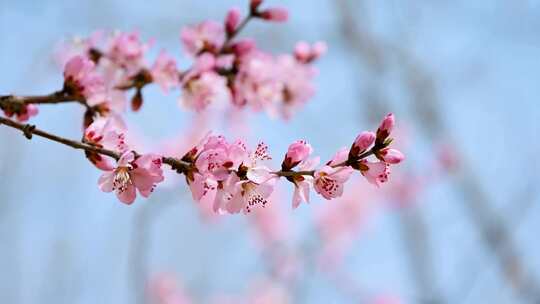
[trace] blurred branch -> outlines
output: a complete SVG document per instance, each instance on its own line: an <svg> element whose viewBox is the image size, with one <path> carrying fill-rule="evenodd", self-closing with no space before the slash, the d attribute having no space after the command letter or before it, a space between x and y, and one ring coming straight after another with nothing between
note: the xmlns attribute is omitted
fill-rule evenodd
<svg viewBox="0 0 540 304"><path fill-rule="evenodd" d="M352 14L356 11L350 4L353 1L341 0L335 2L342 21L342 30L346 41L359 57L363 58L372 72L378 75L384 71L390 59L395 58L399 63L399 67L411 95L412 105L422 130L428 138L434 142L441 137L450 140L451 136L438 109L439 102L433 77L410 52L403 48L390 45L362 30L357 22L358 18ZM538 282L527 273L527 267L517 253L509 228L501 217L492 207L488 196L483 190L480 182L475 176L463 153L456 151L458 158L462 161L462 165L456 172L454 176L454 183L463 196L465 205L469 215L481 234L483 240L486 245L495 255L504 276L519 296L531 303L538 303L540 299L540 290Z"/></svg>
<svg viewBox="0 0 540 304"><path fill-rule="evenodd" d="M510 207L504 207L501 213L510 215L506 219L506 224L517 230L521 227L528 215L530 215L530 210L534 205L534 203L538 197L538 188L534 186L538 185L538 178L532 178L522 191L521 189L517 194L515 199L511 199L509 203ZM464 263L465 267L458 267L461 269L465 269L467 274L462 277L465 278L457 289L457 293L454 297L455 301L459 301L465 303L469 296L476 286L481 276L487 269L491 267L492 263L481 264L475 263L470 263L471 259L470 255L467 255ZM537 172L537 170L532 171Z"/></svg>
<svg viewBox="0 0 540 304"><path fill-rule="evenodd" d="M421 293L420 297L424 303L441 304L447 302L440 293L436 285L437 283L432 254L429 230L426 226L423 216L417 205L411 203L399 210L399 218L401 225L401 229L402 237L407 248L409 262L411 266L411 270L418 288Z"/></svg>

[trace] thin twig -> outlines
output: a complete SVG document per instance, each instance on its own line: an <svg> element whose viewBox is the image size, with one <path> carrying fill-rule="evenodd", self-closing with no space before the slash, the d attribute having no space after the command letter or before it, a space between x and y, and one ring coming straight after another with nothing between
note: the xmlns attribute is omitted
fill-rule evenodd
<svg viewBox="0 0 540 304"><path fill-rule="evenodd" d="M47 132L36 128L34 125L19 123L3 117L0 117L0 125L5 125L20 130L28 139L32 139L32 135L36 135L50 140L76 149L92 152L111 157L117 160L121 157L120 153L102 148L89 144L74 140L64 138ZM161 161L176 170L188 168L190 167L190 163L171 157L163 157Z"/></svg>

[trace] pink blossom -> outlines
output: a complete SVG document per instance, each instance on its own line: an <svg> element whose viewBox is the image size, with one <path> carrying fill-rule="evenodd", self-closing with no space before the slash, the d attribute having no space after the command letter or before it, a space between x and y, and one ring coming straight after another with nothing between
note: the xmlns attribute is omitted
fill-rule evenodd
<svg viewBox="0 0 540 304"><path fill-rule="evenodd" d="M95 50L100 48L105 40L105 36L103 31L98 30L91 33L89 37L85 38L79 37L75 37L60 42L57 46L54 52L54 57L56 62L62 67L72 58L78 55L86 57L97 63L99 58L95 52Z"/></svg>
<svg viewBox="0 0 540 304"><path fill-rule="evenodd" d="M129 33L120 33L116 35L111 39L109 47L107 51L107 57L117 65L125 69L129 76L131 75L145 66L144 58L145 52L149 49L150 45L142 42L137 32L133 32Z"/></svg>
<svg viewBox="0 0 540 304"><path fill-rule="evenodd" d="M194 200L206 206L213 204L216 198L217 191L218 187L218 181L214 178L208 175L203 175L195 172L193 181L189 181L189 186Z"/></svg>
<svg viewBox="0 0 540 304"><path fill-rule="evenodd" d="M221 136L209 136L199 153L195 164L199 173L206 175L211 175L215 180L222 181L226 179L229 174L229 169L237 169L245 160L248 154L245 148L245 144L240 141L230 144Z"/></svg>
<svg viewBox="0 0 540 304"><path fill-rule="evenodd" d="M160 52L160 53L151 69L151 74L154 82L160 86L164 92L167 92L168 90L179 86L179 73L177 67L176 60L169 55L164 51Z"/></svg>
<svg viewBox="0 0 540 304"><path fill-rule="evenodd" d="M88 104L92 106L102 102L105 98L105 85L101 76L95 72L95 64L90 60L82 56L75 56L68 61L64 69L65 88L70 93L77 96L81 96L85 97Z"/></svg>
<svg viewBox="0 0 540 304"><path fill-rule="evenodd" d="M297 177L292 180L295 186L292 201L292 207L297 208L302 202L309 203L310 197L309 193L310 189L313 185L313 177L308 175L304 175L306 176ZM310 159L301 162L298 168L299 171L305 171L312 170L318 165L320 161L319 157L314 158Z"/></svg>
<svg viewBox="0 0 540 304"><path fill-rule="evenodd" d="M225 22L225 27L226 31L228 34L232 34L236 29L240 21L241 15L240 11L237 7L230 9L227 14Z"/></svg>
<svg viewBox="0 0 540 304"><path fill-rule="evenodd" d="M215 64L217 68L222 69L228 70L232 68L233 68L235 57L234 55L230 54L228 55L222 55L216 58Z"/></svg>
<svg viewBox="0 0 540 304"><path fill-rule="evenodd" d="M260 17L265 20L275 22L284 22L288 20L288 12L285 8L273 7L275 8L270 8L260 12Z"/></svg>
<svg viewBox="0 0 540 304"><path fill-rule="evenodd" d="M388 176L390 173L388 164L384 162L370 162L366 160L360 160L359 166L361 173L369 182L378 187L380 183L384 183L388 181Z"/></svg>
<svg viewBox="0 0 540 304"><path fill-rule="evenodd" d="M230 90L227 86L227 79L213 72L204 72L199 77L190 80L185 84L180 101L185 107L193 109L199 112L206 109L211 105L218 108L222 107L230 102L231 98Z"/></svg>
<svg viewBox="0 0 540 304"><path fill-rule="evenodd" d="M312 66L298 62L292 55L282 55L277 58L277 66L279 78L283 86L280 102L275 109L283 118L288 119L306 103L315 93L315 88L313 82L316 71Z"/></svg>
<svg viewBox="0 0 540 304"><path fill-rule="evenodd" d="M334 168L330 166L326 165L320 169L315 172L314 177L314 187L317 193L318 193L328 200L341 196L343 192L344 184L349 178L353 171L352 168L347 166Z"/></svg>
<svg viewBox="0 0 540 304"><path fill-rule="evenodd" d="M294 167L300 163L306 160L313 151L312 146L304 140L298 140L289 146L289 147L282 165L282 167L286 169L290 169Z"/></svg>
<svg viewBox="0 0 540 304"><path fill-rule="evenodd" d="M95 120L91 125L87 127L84 133L84 141L96 146L121 153L126 152L128 148L125 139L126 126L120 117L115 115L111 115L107 117L101 117ZM112 159L96 153L87 153L87 157L98 169L110 171L115 167Z"/></svg>
<svg viewBox="0 0 540 304"><path fill-rule="evenodd" d="M275 117L289 118L314 95L314 87L312 81L316 71L311 66L298 62L292 55L285 55L274 57L258 50L248 52L246 55L242 56L238 73L235 78L234 87L234 103L238 106L250 106L256 111L265 110L270 116Z"/></svg>
<svg viewBox="0 0 540 304"><path fill-rule="evenodd" d="M327 165L332 166L339 166L344 164L348 159L349 151L346 147L342 147L336 152L332 158L327 164Z"/></svg>
<svg viewBox="0 0 540 304"><path fill-rule="evenodd" d="M275 115L277 105L282 101L283 97L282 93L284 88L283 84L280 80L277 67L275 60L271 55L259 51L248 53L243 59L239 68L239 72L235 78L234 89L234 101L237 106L241 106L250 105L255 111L266 110L272 115Z"/></svg>
<svg viewBox="0 0 540 304"><path fill-rule="evenodd" d="M383 160L383 161L389 164L397 164L401 162L405 157L403 153L396 149L389 148L385 148L381 150L376 154Z"/></svg>
<svg viewBox="0 0 540 304"><path fill-rule="evenodd" d="M326 53L327 47L326 43L320 41L313 44L313 46L304 41L301 41L296 44L294 51L294 55L297 60L303 63L308 63L313 61L317 59Z"/></svg>
<svg viewBox="0 0 540 304"><path fill-rule="evenodd" d="M267 152L268 148L264 143L260 143L255 151L250 153L248 158L242 163L243 169L246 173L246 179L240 179L236 173L229 174L227 179L223 182L217 193L215 204L215 209L222 212L235 213L242 211L247 214L257 207L264 207L268 202L268 198L273 191L277 178L268 167L264 166L259 162L271 159Z"/></svg>
<svg viewBox="0 0 540 304"><path fill-rule="evenodd" d="M214 21L206 21L191 27L184 27L181 32L181 40L188 54L195 56L204 51L215 53L221 48L225 40L225 32L222 24Z"/></svg>
<svg viewBox="0 0 540 304"><path fill-rule="evenodd" d="M115 191L117 196L120 201L126 204L132 204L136 197L136 189L144 197L148 197L153 191L157 183L163 181L163 173L161 167L161 157L153 154L146 154L136 158L134 151L128 151L123 154L118 161L115 169L106 171L100 178L98 183L100 188L103 192L110 192Z"/></svg>

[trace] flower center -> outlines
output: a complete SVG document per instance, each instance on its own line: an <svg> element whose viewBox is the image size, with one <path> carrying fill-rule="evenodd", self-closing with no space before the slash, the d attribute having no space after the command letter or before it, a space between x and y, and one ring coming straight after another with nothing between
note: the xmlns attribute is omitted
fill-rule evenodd
<svg viewBox="0 0 540 304"><path fill-rule="evenodd" d="M130 176L128 167L118 167L115 172L115 175L113 184L113 188L114 190L118 190L120 192L124 192L132 182Z"/></svg>

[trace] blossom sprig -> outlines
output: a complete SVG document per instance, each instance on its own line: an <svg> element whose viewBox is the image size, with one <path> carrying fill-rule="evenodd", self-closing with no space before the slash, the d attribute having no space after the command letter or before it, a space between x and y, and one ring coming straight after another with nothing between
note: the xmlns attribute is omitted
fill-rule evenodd
<svg viewBox="0 0 540 304"><path fill-rule="evenodd" d="M103 192L115 192L119 200L127 205L133 203L138 194L147 198L164 179L162 166L166 165L185 177L194 199L202 204L208 204L217 213L249 213L255 208L264 207L277 182L282 178L294 184L293 207L297 207L303 202L308 202L311 188L327 200L342 196L345 184L354 171L359 171L369 182L378 186L389 178L389 166L401 162L404 157L400 151L390 148L394 118L391 113L384 119L376 132L362 132L350 147L340 149L331 160L318 168L319 158L310 158L313 149L306 141L300 140L290 145L279 170L271 169L269 147L261 142L252 150L242 139L230 143L222 136L210 134L180 158L170 157L152 153L142 154L135 151L127 139L127 127L122 117L128 106L128 93L133 91L129 107L136 112L144 105L143 90L149 84L157 84L166 92L177 88L181 89L180 104L199 112L225 105L257 111L263 110L274 116L289 118L310 99L314 92L312 81L316 71L312 64L326 52L326 45L320 41L314 44L299 42L291 54L273 55L258 49L253 39L238 39L239 34L251 19L283 23L289 16L285 9L263 7L262 0L252 0L244 17L239 9L233 8L227 13L224 22L206 21L181 29L180 38L186 54L194 60L192 66L184 70L179 70L175 58L162 50L152 64L147 59L146 53L153 45L153 41L143 41L137 32L94 33L90 37L62 47L63 83L60 90L48 95L38 96L0 96L0 109L9 117L15 117L17 121L0 117L0 124L20 130L29 140L35 135L84 151L86 158L103 173L98 183ZM71 103L84 105L83 129L84 133L81 141L70 140L38 129L33 125L21 123L38 114L37 104Z"/></svg>
<svg viewBox="0 0 540 304"><path fill-rule="evenodd" d="M88 158L96 167L104 172L99 180L99 188L105 192L115 192L119 200L127 205L133 203L138 193L147 198L164 179L162 165L166 164L175 171L185 176L194 199L202 204L212 204L214 211L220 213L249 213L255 208L264 207L278 180L282 177L294 184L293 207L297 207L302 202L309 202L309 193L311 188L327 200L341 196L346 182L354 171L358 171L371 183L378 185L387 181L389 173L389 166L400 162L405 158L400 151L388 147L392 141L390 136L394 123L394 116L390 114L384 118L376 133L362 132L356 139L350 149L342 148L324 165L316 169L318 158L309 158L313 151L311 145L302 140L295 142L289 146L279 171L271 170L267 163L271 159L268 146L261 142L252 151L242 139L230 143L222 136L209 134L198 144L186 153L180 159L159 155L154 153L140 154L133 150L126 141L126 127L119 117L112 116L95 120L85 131L83 141L76 141L63 138L38 129L33 125L20 123L7 118L0 117L0 123L19 130L30 140L34 134L76 149L84 150ZM373 162L367 159L372 155L378 160Z"/></svg>

